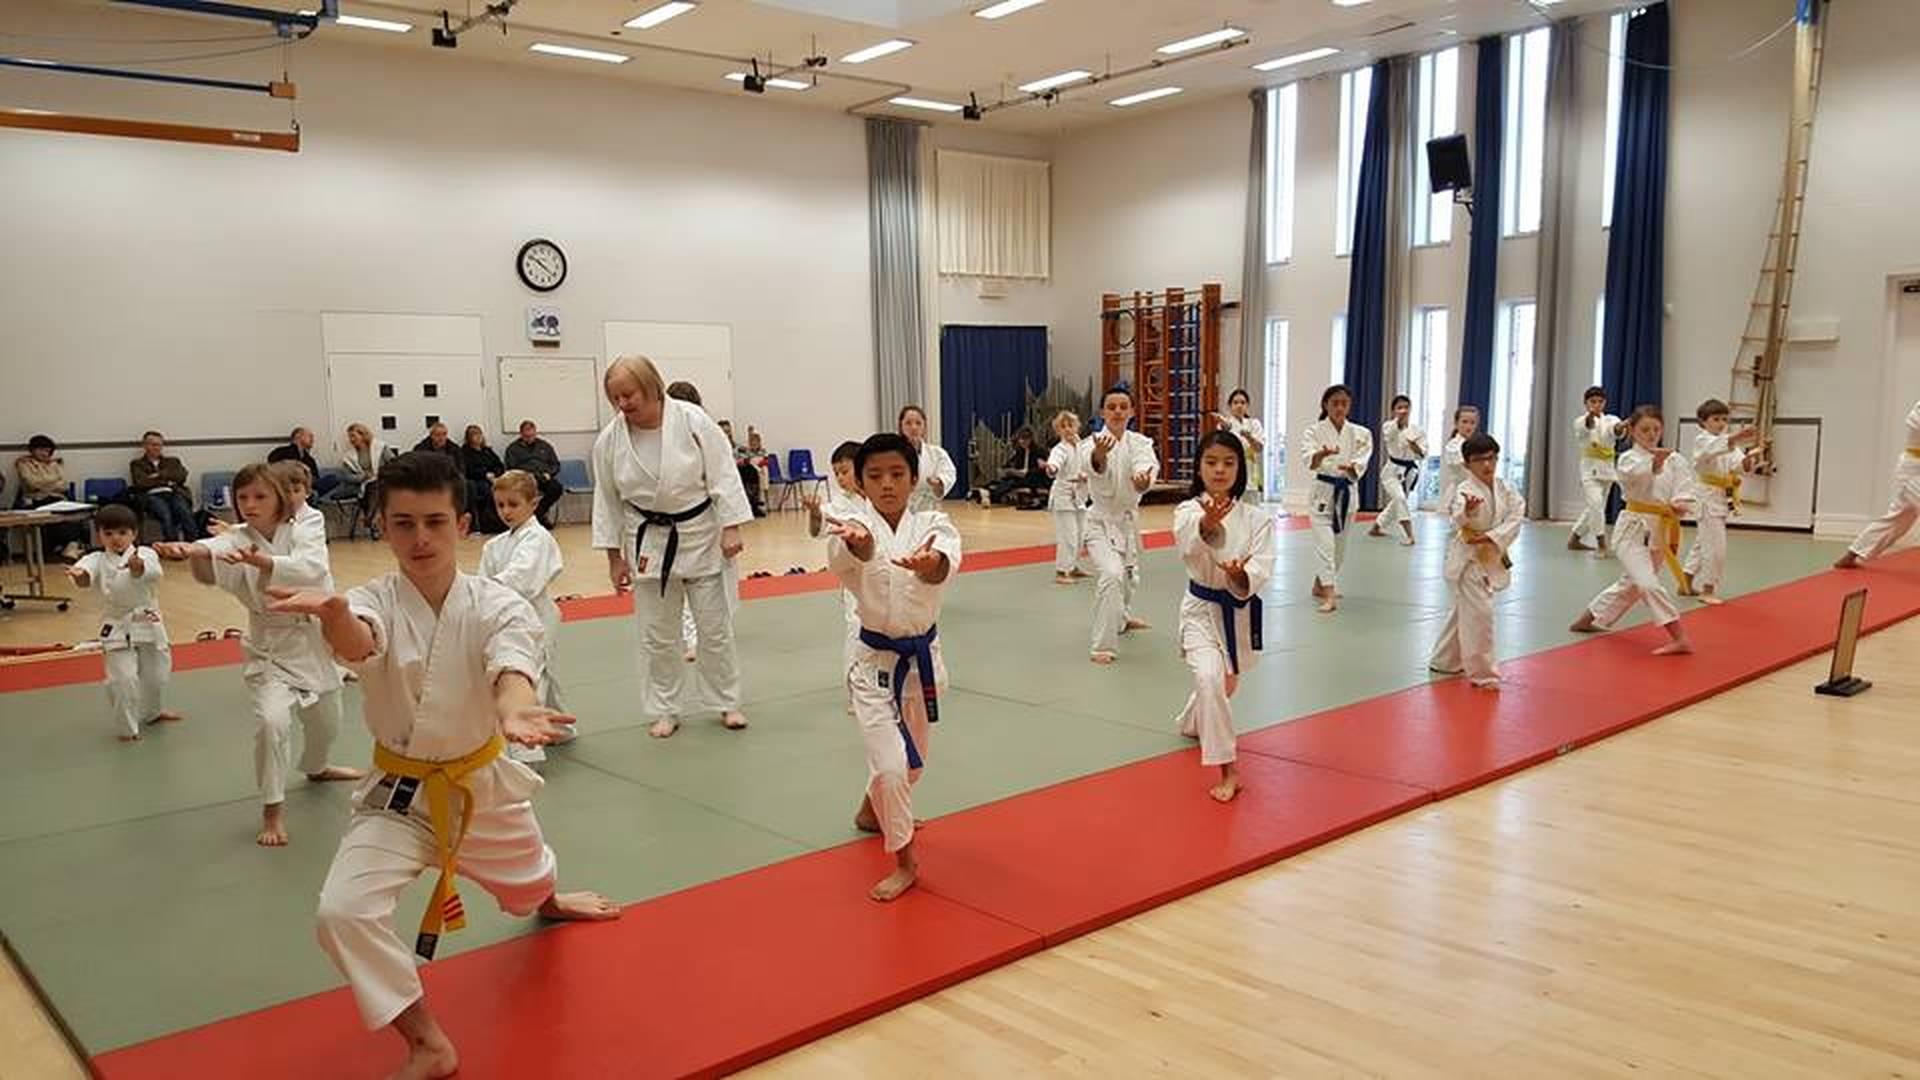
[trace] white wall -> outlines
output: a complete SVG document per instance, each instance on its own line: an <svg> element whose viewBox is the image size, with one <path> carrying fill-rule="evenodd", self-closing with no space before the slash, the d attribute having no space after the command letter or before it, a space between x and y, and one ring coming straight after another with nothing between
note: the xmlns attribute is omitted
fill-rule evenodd
<svg viewBox="0 0 1920 1080"><path fill-rule="evenodd" d="M422 57L336 38L303 44L294 56L304 148L298 155L73 135L0 130L0 230L16 253L0 276L0 322L8 327L0 442L43 430L66 442L132 438L149 425L179 437L235 439L327 423L319 313L326 310L480 314L490 383L496 353L525 353L524 308L533 301L559 306L566 324L565 353L599 353L606 319L732 323L738 419L756 424L775 446L827 447L872 424L874 392L870 339L865 148L859 121L834 112L780 108L768 102L645 88L570 70L530 72L455 56ZM12 105L284 128L285 109L221 94L11 70L0 74L0 95ZM545 299L521 287L512 267L518 245L537 234L558 240L570 259L568 283ZM181 21L52 5L33 22L49 32L180 30ZM260 454L258 446L188 450L190 468L224 468ZM69 455L70 473L122 473L130 450ZM234 62L236 77L263 78L272 65ZM583 452L589 436L557 438L563 456ZM500 426L491 385L486 425Z"/></svg>

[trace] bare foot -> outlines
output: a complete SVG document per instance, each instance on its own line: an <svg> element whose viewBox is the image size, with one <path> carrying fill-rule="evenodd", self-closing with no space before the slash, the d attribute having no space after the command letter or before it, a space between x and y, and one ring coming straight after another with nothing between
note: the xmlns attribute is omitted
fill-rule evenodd
<svg viewBox="0 0 1920 1080"><path fill-rule="evenodd" d="M1322 596L1321 600L1317 607L1317 612L1323 614L1334 613L1337 609L1337 604L1333 595L1327 594Z"/></svg>
<svg viewBox="0 0 1920 1080"><path fill-rule="evenodd" d="M290 840L283 824L284 812L284 804L277 803L263 806L262 826L256 837L256 844L269 847L286 846Z"/></svg>
<svg viewBox="0 0 1920 1080"><path fill-rule="evenodd" d="M1840 569L1849 569L1856 568L1861 565L1862 559L1850 550L1833 563L1833 568Z"/></svg>
<svg viewBox="0 0 1920 1080"><path fill-rule="evenodd" d="M307 779L311 782L325 782L358 780L364 778L365 774L364 770L343 766L329 765L316 773L307 773Z"/></svg>
<svg viewBox="0 0 1920 1080"><path fill-rule="evenodd" d="M1464 673L1464 668L1444 668L1430 663L1428 669L1431 673L1448 676L1456 676Z"/></svg>
<svg viewBox="0 0 1920 1080"><path fill-rule="evenodd" d="M125 743L133 743L141 740L140 734L123 734L116 735L118 741Z"/></svg>
<svg viewBox="0 0 1920 1080"><path fill-rule="evenodd" d="M1371 537L1384 537L1386 534L1382 529L1376 526L1368 530L1367 535Z"/></svg>
<svg viewBox="0 0 1920 1080"><path fill-rule="evenodd" d="M537 914L544 919L562 921L605 921L617 919L621 916L621 908L605 896L591 891L579 891L566 893L553 893L539 908Z"/></svg>
<svg viewBox="0 0 1920 1080"><path fill-rule="evenodd" d="M1477 689L1493 691L1498 692L1501 688L1501 680L1497 677L1491 678L1470 680L1470 684Z"/></svg>
<svg viewBox="0 0 1920 1080"><path fill-rule="evenodd" d="M1568 550L1577 551L1591 551L1595 549L1582 542L1578 536L1573 536L1568 539L1566 546Z"/></svg>
<svg viewBox="0 0 1920 1080"><path fill-rule="evenodd" d="M1092 663L1103 665L1110 665L1114 663L1116 659L1115 653L1104 651L1090 653L1090 659Z"/></svg>
<svg viewBox="0 0 1920 1080"><path fill-rule="evenodd" d="M1151 629L1151 624L1147 621L1135 616L1128 616L1120 632L1124 633Z"/></svg>
<svg viewBox="0 0 1920 1080"><path fill-rule="evenodd" d="M1053 576L1055 585L1071 585L1075 579L1070 573L1057 573Z"/></svg>
<svg viewBox="0 0 1920 1080"><path fill-rule="evenodd" d="M1216 802L1225 803L1232 801L1243 787L1237 773L1223 776L1221 782L1210 789L1209 794Z"/></svg>
<svg viewBox="0 0 1920 1080"><path fill-rule="evenodd" d="M1704 604L1711 605L1720 605L1725 603L1724 599L1712 592L1701 592L1698 596L1699 600Z"/></svg>
<svg viewBox="0 0 1920 1080"><path fill-rule="evenodd" d="M723 725L729 730L742 730L748 727L748 721L744 714L737 710L731 710L723 714L722 719Z"/></svg>
<svg viewBox="0 0 1920 1080"><path fill-rule="evenodd" d="M1653 650L1652 654L1657 656L1689 654L1694 651L1690 641L1685 638L1677 638Z"/></svg>
<svg viewBox="0 0 1920 1080"><path fill-rule="evenodd" d="M1591 611L1585 611L1574 623L1569 626L1569 631L1577 633L1589 633L1600 632L1601 628L1597 625L1597 621Z"/></svg>
<svg viewBox="0 0 1920 1080"><path fill-rule="evenodd" d="M853 823L858 831L871 834L880 834L882 830L876 815L872 809L870 803L864 802L856 814Z"/></svg>
<svg viewBox="0 0 1920 1080"><path fill-rule="evenodd" d="M1416 540L1410 536L1408 537L1404 537L1400 542L1402 546L1416 546Z"/></svg>
<svg viewBox="0 0 1920 1080"><path fill-rule="evenodd" d="M416 1045L409 1041L409 1058L401 1068L390 1075L388 1080L435 1080L452 1076L457 1072L459 1063L457 1053L451 1042L441 1035L439 1042Z"/></svg>
<svg viewBox="0 0 1920 1080"><path fill-rule="evenodd" d="M874 900L882 902L892 901L911 888L917 880L917 873L915 869L903 866L898 868L871 888L870 897Z"/></svg>
<svg viewBox="0 0 1920 1080"><path fill-rule="evenodd" d="M183 714L171 711L162 711L150 719L147 723L154 724L179 722L184 719Z"/></svg>
<svg viewBox="0 0 1920 1080"><path fill-rule="evenodd" d="M652 737L662 739L670 737L676 733L679 725L677 720L671 719L661 719L655 721L649 728L649 733Z"/></svg>
<svg viewBox="0 0 1920 1080"><path fill-rule="evenodd" d="M683 658L686 663L695 663L697 660L697 650L691 648L684 650Z"/></svg>
<svg viewBox="0 0 1920 1080"><path fill-rule="evenodd" d="M1088 572L1076 568L1071 572L1071 576L1076 579L1085 579L1091 576Z"/></svg>

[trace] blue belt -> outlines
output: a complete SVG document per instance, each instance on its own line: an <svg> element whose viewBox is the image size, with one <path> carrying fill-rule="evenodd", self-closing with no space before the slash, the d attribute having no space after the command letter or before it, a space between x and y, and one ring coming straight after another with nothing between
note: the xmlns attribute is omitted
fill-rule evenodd
<svg viewBox="0 0 1920 1080"><path fill-rule="evenodd" d="M905 720L902 708L903 685L909 664L917 662L928 723L938 722L936 681L931 647L937 637L937 627L931 627L923 634L904 637L890 637L863 627L859 630L859 640L870 649L894 653L896 658L891 681L891 686L898 727L904 741L909 769L920 769L923 762Z"/></svg>
<svg viewBox="0 0 1920 1080"><path fill-rule="evenodd" d="M1239 674L1236 612L1242 608L1250 608L1250 649L1257 652L1263 649L1262 631L1263 611L1261 597L1256 594L1242 600L1228 590L1210 588L1190 579L1187 593L1196 598L1219 606L1223 627L1223 633L1231 672Z"/></svg>
<svg viewBox="0 0 1920 1080"><path fill-rule="evenodd" d="M1403 473L1402 482L1403 490L1411 490L1417 483L1419 472L1419 462L1414 459L1407 459L1388 457L1391 464L1401 467Z"/></svg>
<svg viewBox="0 0 1920 1080"><path fill-rule="evenodd" d="M1332 530L1337 534L1343 531L1351 512L1352 481L1349 477L1316 473L1316 479L1334 488Z"/></svg>
<svg viewBox="0 0 1920 1080"><path fill-rule="evenodd" d="M663 526L669 530L665 544L660 572L660 591L664 597L670 572L676 557L679 539L678 524L692 519L705 512L713 503L709 497L696 506L677 513L670 513L648 510L629 503L640 514L642 521L636 533L635 550L636 562L640 557L640 552L649 525Z"/></svg>

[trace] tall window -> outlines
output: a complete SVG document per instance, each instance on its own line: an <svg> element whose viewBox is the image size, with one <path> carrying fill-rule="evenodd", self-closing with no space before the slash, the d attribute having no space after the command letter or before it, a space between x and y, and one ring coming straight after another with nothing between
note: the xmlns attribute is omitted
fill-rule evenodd
<svg viewBox="0 0 1920 1080"><path fill-rule="evenodd" d="M1400 391L1412 398L1414 410L1410 420L1426 432L1427 460L1422 470L1421 492L1413 496L1418 505L1438 498L1439 460L1451 427L1448 422L1448 310L1443 307L1419 307L1413 312L1409 364Z"/></svg>
<svg viewBox="0 0 1920 1080"><path fill-rule="evenodd" d="M1506 112L1504 128L1504 187L1502 213L1503 235L1510 236L1538 232L1541 215L1545 143L1544 137L1550 28L1542 28L1509 37L1506 43Z"/></svg>
<svg viewBox="0 0 1920 1080"><path fill-rule="evenodd" d="M1346 330L1346 313L1340 313L1333 316L1330 356L1330 364L1328 385L1343 383L1345 378Z"/></svg>
<svg viewBox="0 0 1920 1080"><path fill-rule="evenodd" d="M1446 244L1451 240L1452 193L1430 193L1431 183L1425 147L1431 139L1456 133L1458 104L1458 48L1419 57L1417 70L1416 107L1415 182L1412 194L1412 238L1415 245Z"/></svg>
<svg viewBox="0 0 1920 1080"><path fill-rule="evenodd" d="M1358 68L1341 75L1336 199L1335 256L1345 256L1351 253L1367 119L1372 89L1372 68Z"/></svg>
<svg viewBox="0 0 1920 1080"><path fill-rule="evenodd" d="M1609 21L1608 74L1605 120L1602 189L1602 228L1611 226L1625 63L1625 42L1627 22L1632 13L1622 10L1611 16Z"/></svg>
<svg viewBox="0 0 1920 1080"><path fill-rule="evenodd" d="M1603 292L1596 300L1594 320L1594 344L1592 378L1590 385L1597 386L1603 385L1604 353L1605 296Z"/></svg>
<svg viewBox="0 0 1920 1080"><path fill-rule="evenodd" d="M1266 435L1262 473L1266 497L1277 498L1284 494L1286 487L1286 436L1289 326L1285 319L1269 319L1266 324L1265 358L1266 364L1266 398L1263 422Z"/></svg>
<svg viewBox="0 0 1920 1080"><path fill-rule="evenodd" d="M1294 214L1295 153L1298 97L1297 83L1268 90L1266 142L1266 231L1265 242L1266 262L1272 264L1288 262L1292 254Z"/></svg>
<svg viewBox="0 0 1920 1080"><path fill-rule="evenodd" d="M1496 324L1496 346L1492 397L1490 402L1491 432L1500 445L1500 472L1516 489L1525 490L1534 372L1535 301L1529 299L1506 302L1499 308Z"/></svg>

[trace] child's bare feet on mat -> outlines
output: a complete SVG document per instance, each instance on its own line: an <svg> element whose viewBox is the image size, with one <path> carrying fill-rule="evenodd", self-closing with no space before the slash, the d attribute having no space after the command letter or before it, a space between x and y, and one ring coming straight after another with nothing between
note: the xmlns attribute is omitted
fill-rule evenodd
<svg viewBox="0 0 1920 1080"><path fill-rule="evenodd" d="M1684 637L1679 637L1653 650L1652 654L1657 656L1691 654L1694 650L1690 640Z"/></svg>
<svg viewBox="0 0 1920 1080"><path fill-rule="evenodd" d="M424 1001L416 1001L394 1019L393 1028L407 1042L409 1059L399 1070L391 1074L388 1080L435 1080L453 1075L458 1069L458 1055L451 1041L426 1007Z"/></svg>
<svg viewBox="0 0 1920 1080"><path fill-rule="evenodd" d="M1105 665L1110 665L1114 663L1117 658L1113 652L1099 651L1090 654L1090 661L1096 664Z"/></svg>
<svg viewBox="0 0 1920 1080"><path fill-rule="evenodd" d="M312 783L358 780L364 778L365 774L364 770L345 766L329 765L318 772L307 774L307 779Z"/></svg>
<svg viewBox="0 0 1920 1080"><path fill-rule="evenodd" d="M732 710L723 714L722 719L723 725L729 730L742 730L748 727L748 721L744 714L737 710Z"/></svg>
<svg viewBox="0 0 1920 1080"><path fill-rule="evenodd" d="M1583 633L1599 632L1601 629L1591 611L1585 611L1569 628L1570 632Z"/></svg>
<svg viewBox="0 0 1920 1080"><path fill-rule="evenodd" d="M622 915L619 906L603 895L590 891L579 891L564 893L555 893L542 903L537 913L542 918L561 921L605 921L617 919Z"/></svg>
<svg viewBox="0 0 1920 1080"><path fill-rule="evenodd" d="M662 739L670 737L676 733L679 725L677 720L667 719L661 719L655 721L649 728L649 733L652 737Z"/></svg>
<svg viewBox="0 0 1920 1080"><path fill-rule="evenodd" d="M171 711L162 711L150 719L147 723L154 724L169 723L182 721L184 718L183 714Z"/></svg>
<svg viewBox="0 0 1920 1080"><path fill-rule="evenodd" d="M1146 620L1133 616L1128 616L1120 632L1125 633L1151 629L1151 624Z"/></svg>
<svg viewBox="0 0 1920 1080"><path fill-rule="evenodd" d="M1210 796L1218 802L1225 803L1232 801L1243 787L1237 772L1232 766L1223 768L1221 782L1209 790Z"/></svg>
<svg viewBox="0 0 1920 1080"><path fill-rule="evenodd" d="M141 735L137 734L120 734L116 736L119 742L126 743L131 743L140 741Z"/></svg>
<svg viewBox="0 0 1920 1080"><path fill-rule="evenodd" d="M258 845L271 847L284 846L289 843L289 838L284 826L284 803L264 805L261 829L255 838Z"/></svg>
<svg viewBox="0 0 1920 1080"><path fill-rule="evenodd" d="M1848 569L1857 568L1862 562L1859 556L1849 550L1831 565L1837 569Z"/></svg>

